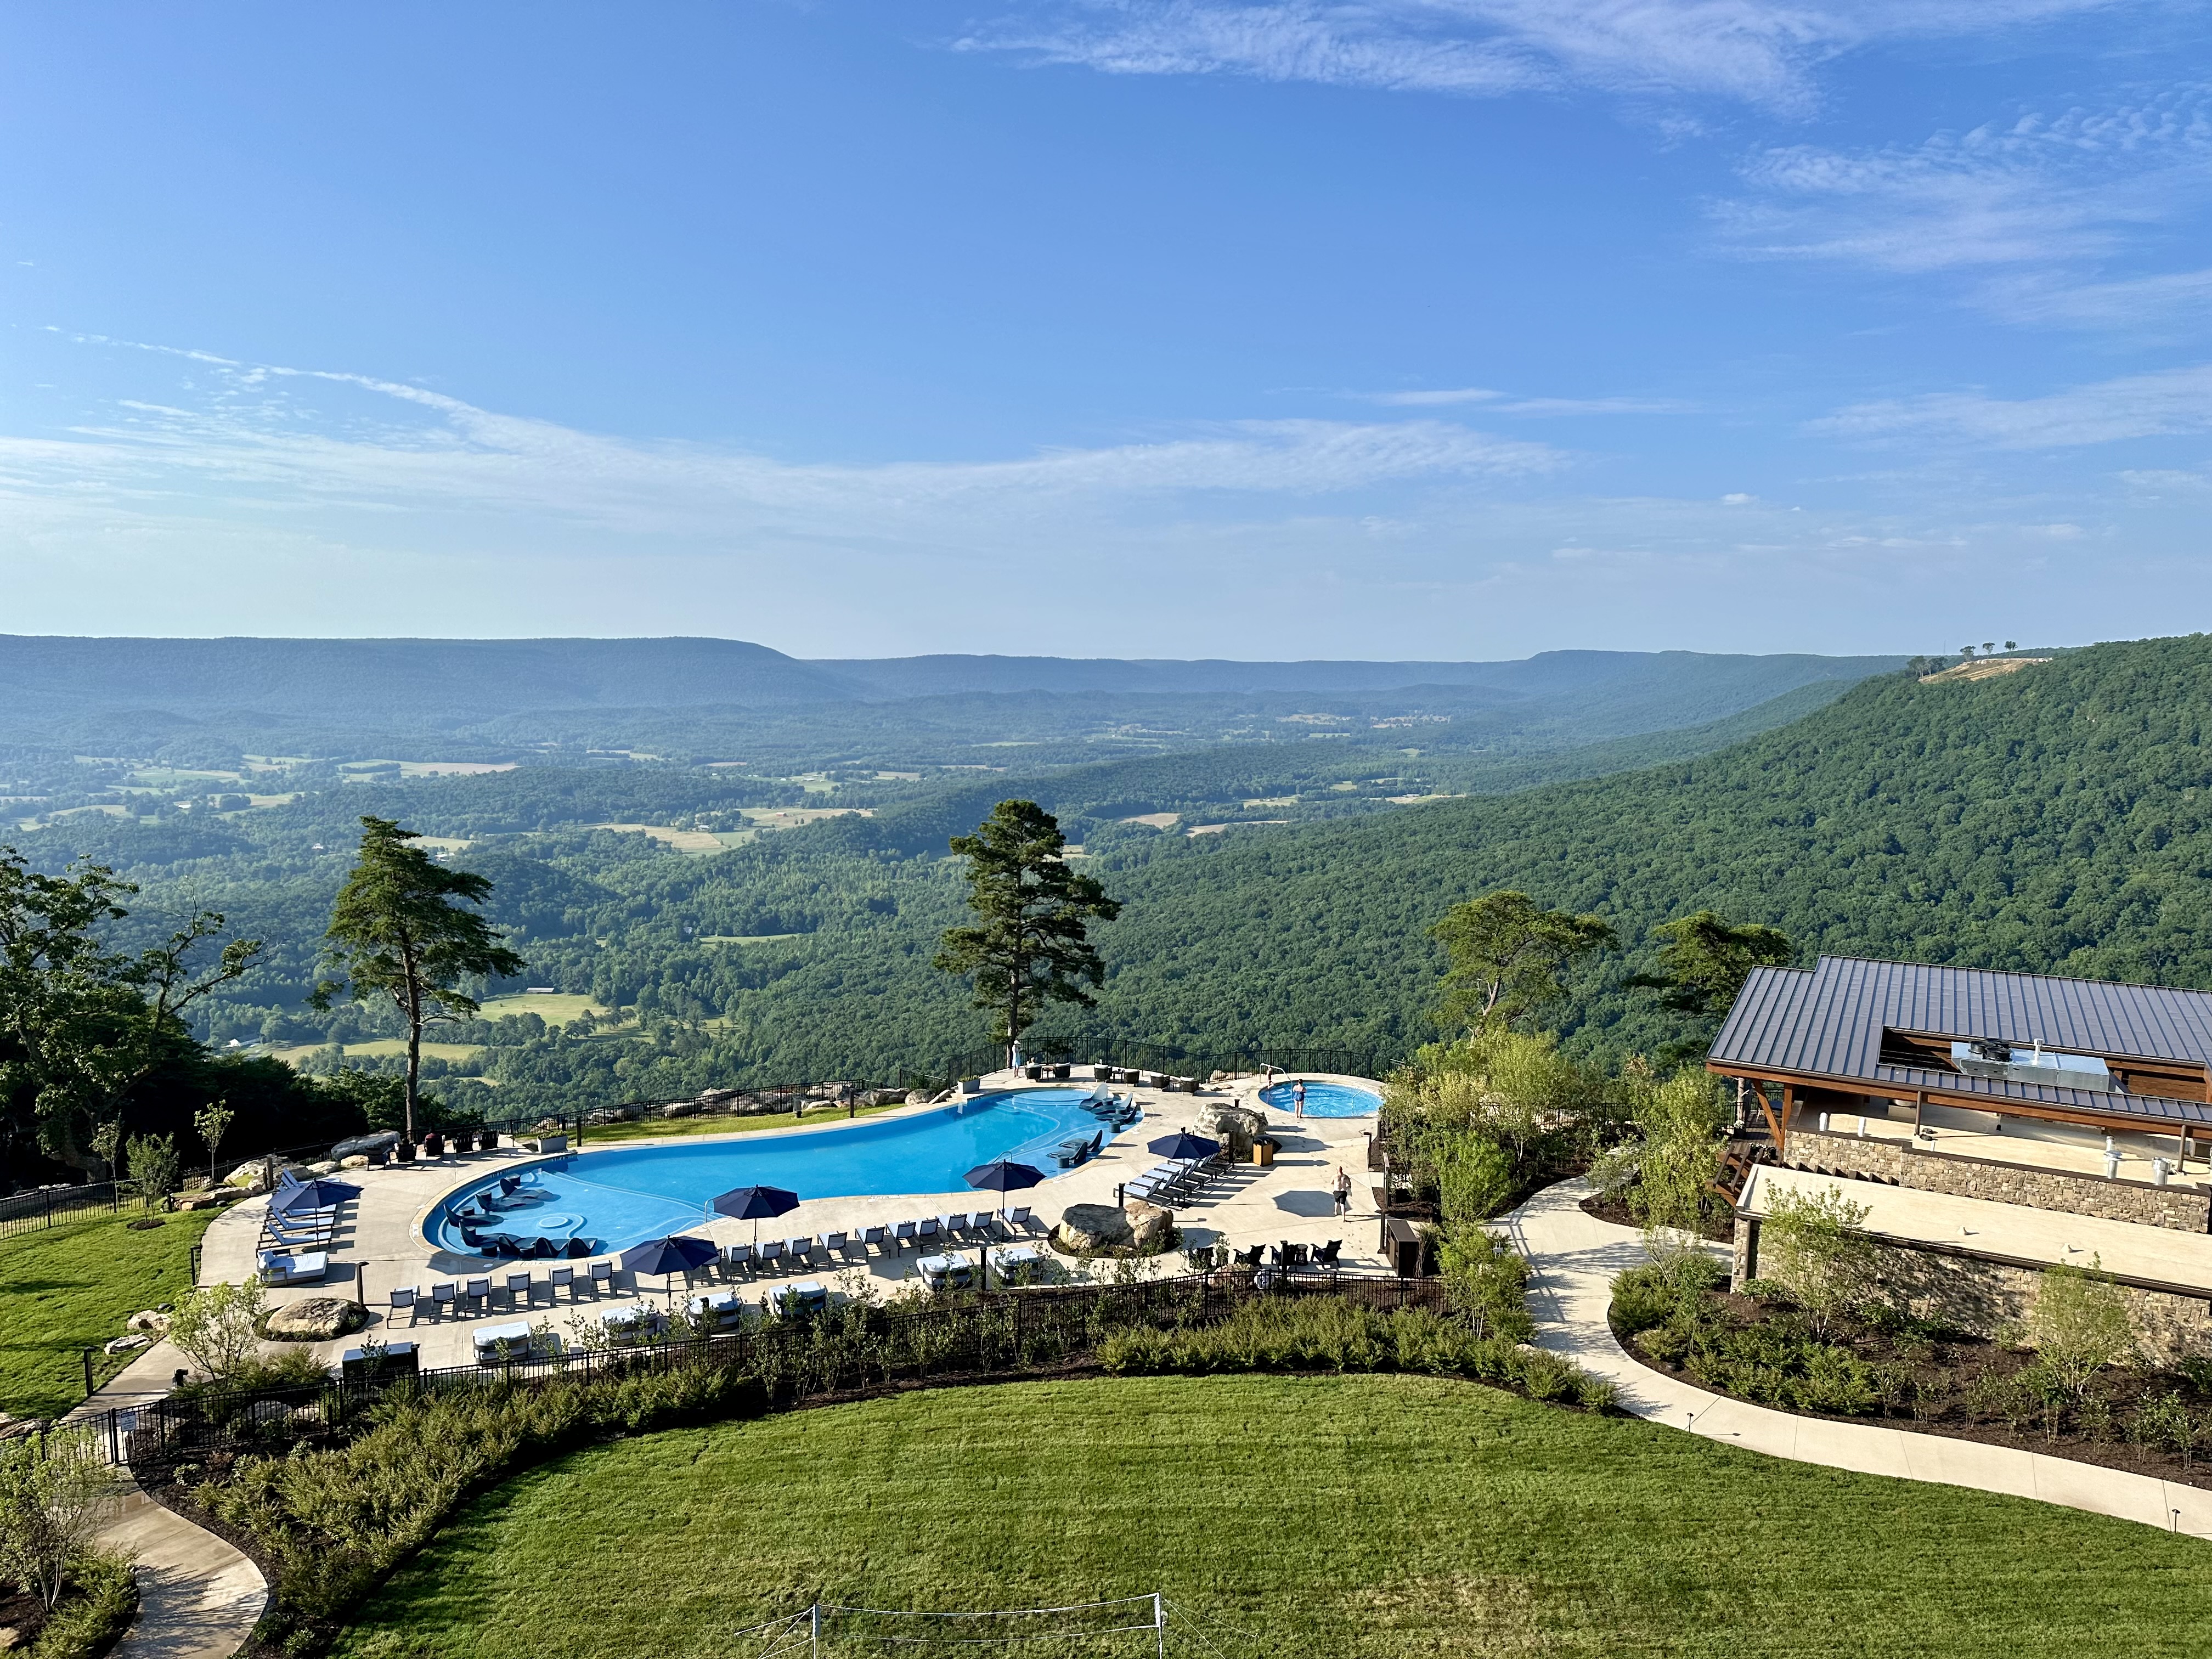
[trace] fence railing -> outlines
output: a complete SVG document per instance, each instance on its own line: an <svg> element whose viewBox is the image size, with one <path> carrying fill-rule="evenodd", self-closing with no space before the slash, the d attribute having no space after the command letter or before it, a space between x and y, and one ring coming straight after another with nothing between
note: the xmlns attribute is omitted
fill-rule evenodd
<svg viewBox="0 0 2212 1659"><path fill-rule="evenodd" d="M123 1207L123 1195L116 1182L104 1182L70 1187L44 1188L0 1197L0 1238L54 1226L65 1220L92 1212L115 1213Z"/></svg>
<svg viewBox="0 0 2212 1659"><path fill-rule="evenodd" d="M189 1393L145 1407L113 1408L90 1419L118 1463L173 1463L218 1452L283 1451L293 1443L341 1438L394 1389L433 1392L494 1386L538 1386L564 1379L632 1376L697 1365L734 1370L759 1376L771 1406L789 1407L817 1397L951 1376L980 1376L1061 1368L1095 1349L1107 1331L1132 1325L1194 1326L1217 1323L1258 1297L1334 1295L1375 1310L1446 1308L1440 1280L1356 1278L1328 1272L1263 1270L1257 1274L1231 1271L1151 1281L1048 1287L938 1300L915 1310L846 1305L824 1315L778 1321L722 1335L550 1354L424 1370L359 1370L326 1382L233 1393Z"/></svg>

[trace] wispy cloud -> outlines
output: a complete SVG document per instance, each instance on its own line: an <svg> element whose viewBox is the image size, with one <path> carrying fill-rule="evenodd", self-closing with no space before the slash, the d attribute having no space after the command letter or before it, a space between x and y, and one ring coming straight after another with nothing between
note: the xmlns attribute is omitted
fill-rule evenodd
<svg viewBox="0 0 2212 1659"><path fill-rule="evenodd" d="M1884 38L1984 34L2104 5L2106 0L1838 0L1823 5L1779 0L1351 0L1347 3L1210 3L1206 0L1089 0L1084 3L1032 12L979 28L956 44L967 50L1018 51L1036 59L1126 74L1230 74L1382 89L1486 96L1581 84L1623 94L1706 95L1768 106L1800 107L1813 99L1811 70L1833 55Z"/></svg>
<svg viewBox="0 0 2212 1659"><path fill-rule="evenodd" d="M798 464L696 443L637 441L489 410L431 390L356 374L235 363L199 353L172 353L215 371L191 398L118 399L111 419L40 437L0 437L0 492L106 511L132 502L159 504L189 492L249 500L264 507L335 503L386 511L476 509L564 515L629 531L769 526L795 533L883 533L928 521L945 532L1020 522L1045 513L1107 514L1133 505L1207 495L1320 496L1412 481L1502 479L1553 471L1569 460L1564 451L1432 418L1365 422L1284 419L1191 424L1152 440L982 461Z"/></svg>
<svg viewBox="0 0 2212 1659"><path fill-rule="evenodd" d="M1682 400L1620 397L1588 398L1514 397L1494 389L1468 388L1454 390L1414 390L1351 394L1363 401L1391 407L1431 407L1480 404L1485 415L1513 415L1530 416L1677 414L1696 412L1698 405Z"/></svg>
<svg viewBox="0 0 2212 1659"><path fill-rule="evenodd" d="M1960 133L1938 133L1915 145L1849 151L1806 145L1765 149L1741 168L1749 193L1717 204L1715 216L1730 245L1750 256L1829 261L1896 273L1956 275L1974 302L2015 321L2090 326L2136 325L2203 305L2212 290L2212 272L2112 274L2106 267L2118 258L2141 258L2147 237L2199 213L2212 198L2212 94L2195 84L2108 110L2023 114Z"/></svg>
<svg viewBox="0 0 2212 1659"><path fill-rule="evenodd" d="M2212 430L2212 364L2124 377L2039 398L2006 400L1976 393L1944 393L1856 404L1810 424L1814 431L1850 438L1890 439L1905 437L1947 439L2005 449L2057 448Z"/></svg>

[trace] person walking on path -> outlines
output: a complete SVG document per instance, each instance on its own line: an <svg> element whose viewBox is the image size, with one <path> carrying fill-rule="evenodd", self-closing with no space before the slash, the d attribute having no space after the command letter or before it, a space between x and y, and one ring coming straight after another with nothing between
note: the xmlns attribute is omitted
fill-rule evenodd
<svg viewBox="0 0 2212 1659"><path fill-rule="evenodd" d="M1340 1166L1334 1186L1334 1214L1340 1218L1346 1213L1352 1188L1352 1181L1347 1170Z"/></svg>

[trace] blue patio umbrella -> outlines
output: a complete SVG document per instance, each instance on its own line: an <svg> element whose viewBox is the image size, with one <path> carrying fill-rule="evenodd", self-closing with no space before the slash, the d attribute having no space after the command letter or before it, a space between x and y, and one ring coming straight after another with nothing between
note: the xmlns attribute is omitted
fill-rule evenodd
<svg viewBox="0 0 2212 1659"><path fill-rule="evenodd" d="M662 1274L668 1280L665 1287L672 1295L672 1275L708 1264L716 1259L717 1249L710 1240L680 1235L647 1240L622 1252L618 1259L622 1266L635 1273Z"/></svg>
<svg viewBox="0 0 2212 1659"><path fill-rule="evenodd" d="M1024 1189L1040 1184L1046 1178L1040 1170L1032 1166L1001 1158L969 1170L963 1179L971 1188L995 1191L1002 1194L1008 1191Z"/></svg>
<svg viewBox="0 0 2212 1659"><path fill-rule="evenodd" d="M343 1200L358 1198L362 1189L346 1183L320 1178L301 1183L280 1194L271 1200L270 1209L277 1212L330 1208Z"/></svg>
<svg viewBox="0 0 2212 1659"><path fill-rule="evenodd" d="M756 1223L754 1243L757 1245L760 1218L781 1216L797 1207L800 1200L790 1190L765 1186L753 1185L733 1189L715 1197L710 1203L713 1212L736 1218L752 1218Z"/></svg>
<svg viewBox="0 0 2212 1659"><path fill-rule="evenodd" d="M1163 1137L1148 1143L1147 1151L1162 1157L1177 1160L1191 1160L1215 1156L1220 1150L1219 1141L1197 1135L1188 1131L1181 1131L1174 1134Z"/></svg>

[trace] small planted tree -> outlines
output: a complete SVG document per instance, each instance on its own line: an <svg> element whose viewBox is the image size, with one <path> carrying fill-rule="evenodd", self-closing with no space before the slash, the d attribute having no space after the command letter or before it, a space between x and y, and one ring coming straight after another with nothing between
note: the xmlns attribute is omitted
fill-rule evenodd
<svg viewBox="0 0 2212 1659"><path fill-rule="evenodd" d="M0 1443L0 1572L52 1612L59 1601L70 1571L92 1551L95 1535L112 1508L116 1483L88 1428L62 1425L43 1433Z"/></svg>
<svg viewBox="0 0 2212 1659"><path fill-rule="evenodd" d="M258 1324L268 1306L263 1287L251 1281L242 1284L218 1283L187 1291L178 1302L167 1334L168 1340L207 1377L220 1382L237 1374L256 1354L259 1340Z"/></svg>
<svg viewBox="0 0 2212 1659"><path fill-rule="evenodd" d="M1779 1281L1811 1317L1816 1330L1825 1336L1835 1319L1866 1304L1877 1293L1874 1247L1860 1231L1870 1208L1847 1197L1839 1186L1817 1192L1778 1191L1761 1228L1763 1275Z"/></svg>
<svg viewBox="0 0 2212 1659"><path fill-rule="evenodd" d="M114 1181L120 1172L123 1130L119 1119L100 1124L90 1138L91 1151L100 1161L108 1180Z"/></svg>
<svg viewBox="0 0 2212 1659"><path fill-rule="evenodd" d="M1613 930L1601 917L1543 909L1526 893L1505 889L1455 906L1429 931L1445 946L1449 964L1442 981L1443 996L1431 1018L1450 1032L1472 1032L1527 1018L1566 994L1565 975L1576 962L1618 944Z"/></svg>
<svg viewBox="0 0 2212 1659"><path fill-rule="evenodd" d="M969 862L969 907L981 918L977 925L945 930L933 966L939 971L973 977L974 1006L994 1015L994 1041L1016 1045L1048 1001L1095 1006L1082 982L1096 985L1103 981L1103 961L1086 937L1090 920L1113 921L1121 908L1095 878L1076 872L1065 858L1066 840L1054 817L1030 800L1002 800L974 835L951 838L949 848Z"/></svg>
<svg viewBox="0 0 2212 1659"><path fill-rule="evenodd" d="M2055 1264L2040 1273L2037 1296L2025 1322L2026 1340L2037 1350L2041 1364L2070 1401L2081 1401L2100 1370L2125 1363L2136 1354L2136 1340L2123 1291L2112 1277L2100 1270L2100 1258L2094 1257L2087 1269Z"/></svg>
<svg viewBox="0 0 2212 1659"><path fill-rule="evenodd" d="M341 994L356 1000L371 994L388 999L406 1026L404 1133L416 1140L422 1033L433 1023L474 1018L479 1004L459 988L465 976L514 976L527 963L501 942L499 932L475 909L491 894L492 884L479 874L443 868L418 844L421 836L390 820L365 816L359 855L337 897L325 936L325 955L332 975L319 984L310 1001L324 1010Z"/></svg>
<svg viewBox="0 0 2212 1659"><path fill-rule="evenodd" d="M228 1106L227 1100L216 1100L203 1106L195 1113L194 1127L208 1154L210 1179L216 1178L219 1147L235 1116L234 1111Z"/></svg>
<svg viewBox="0 0 2212 1659"><path fill-rule="evenodd" d="M1647 1229L1697 1232L1708 1204L1723 1151L1717 1134L1727 1118L1727 1109L1716 1080L1705 1073L1686 1068L1662 1083L1642 1082L1636 1089L1630 1109L1641 1133L1633 1154L1638 1181L1630 1202Z"/></svg>
<svg viewBox="0 0 2212 1659"><path fill-rule="evenodd" d="M159 1208L177 1184L181 1165L173 1135L131 1137L125 1153L130 1179L143 1208L149 1213Z"/></svg>

